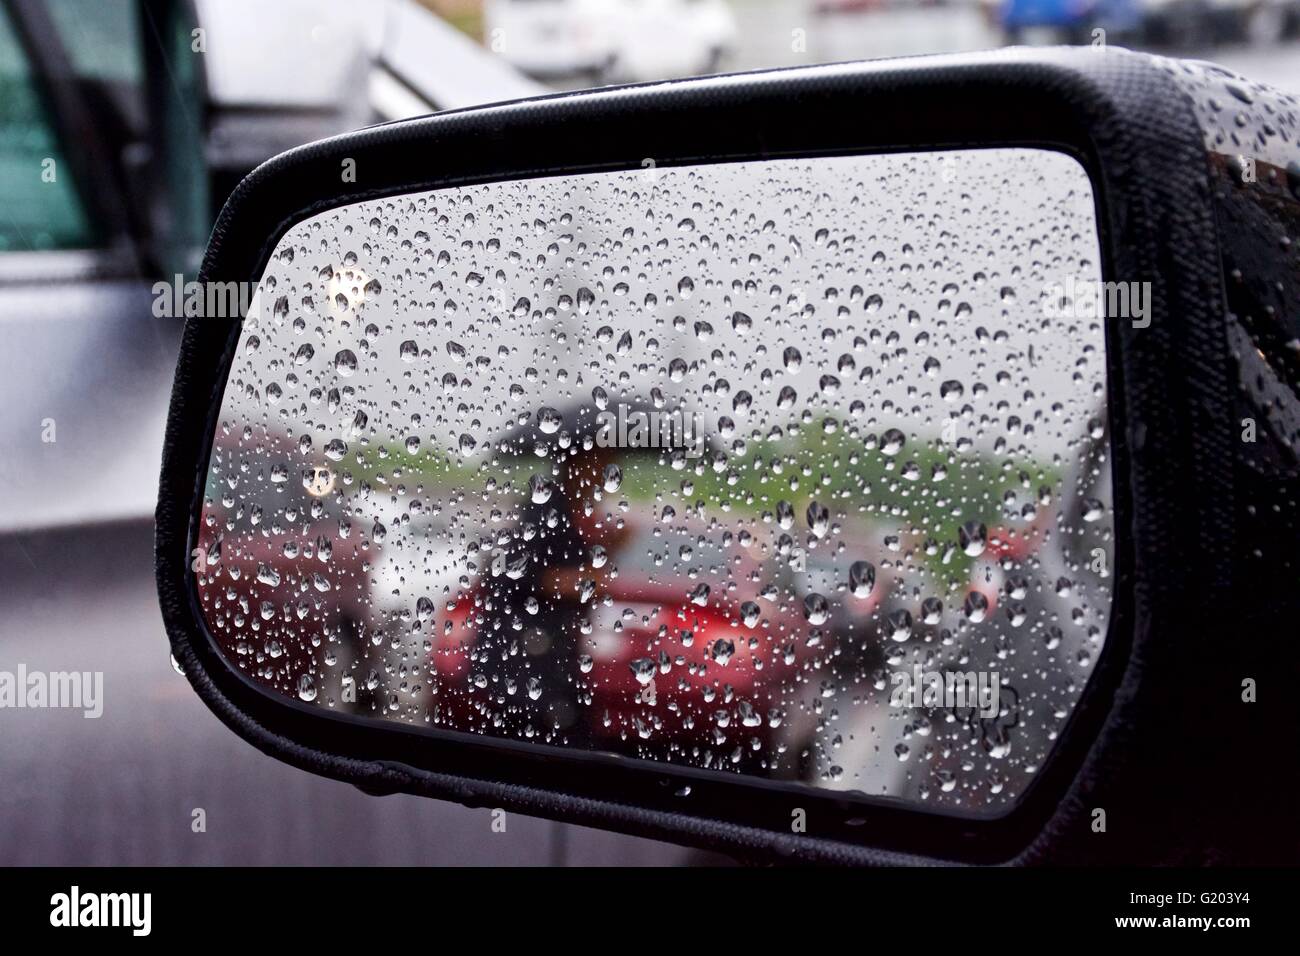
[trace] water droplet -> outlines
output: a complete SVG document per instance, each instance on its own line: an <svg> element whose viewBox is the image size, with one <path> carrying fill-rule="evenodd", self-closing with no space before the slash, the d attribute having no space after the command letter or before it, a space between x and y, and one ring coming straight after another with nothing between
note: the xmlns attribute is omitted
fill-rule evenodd
<svg viewBox="0 0 1300 956"><path fill-rule="evenodd" d="M603 486L605 491L611 493L617 492L621 485L623 477L622 469L616 464L612 463L605 466L603 476Z"/></svg>
<svg viewBox="0 0 1300 956"><path fill-rule="evenodd" d="M358 361L356 356L350 349L344 349L337 352L334 359L334 366L337 373L343 377L350 377L356 372L358 365Z"/></svg>
<svg viewBox="0 0 1300 956"><path fill-rule="evenodd" d="M855 597L861 599L867 598L874 587L876 574L875 566L870 562L864 560L853 563L849 569L849 591Z"/></svg>
<svg viewBox="0 0 1300 956"><path fill-rule="evenodd" d="M824 537L829 527L829 509L813 499L808 506L806 513L807 523L813 534L819 538Z"/></svg>
<svg viewBox="0 0 1300 956"><path fill-rule="evenodd" d="M941 620L943 608L943 604L941 600L935 597L930 597L923 600L922 605L922 619L925 624L930 625L938 624Z"/></svg>
<svg viewBox="0 0 1300 956"><path fill-rule="evenodd" d="M556 409L548 406L542 406L537 413L538 428L545 434L555 434L563 424L563 417Z"/></svg>
<svg viewBox="0 0 1300 956"><path fill-rule="evenodd" d="M555 488L554 481L544 476L535 473L529 480L530 498L534 504L543 504L550 500Z"/></svg>
<svg viewBox="0 0 1300 956"><path fill-rule="evenodd" d="M972 623L978 623L984 620L987 614L989 603L984 594L978 591L971 591L967 596L963 605L963 612Z"/></svg>
<svg viewBox="0 0 1300 956"><path fill-rule="evenodd" d="M985 549L987 545L987 529L984 524L975 520L964 522L958 531L959 545L965 554L972 557L980 555Z"/></svg>
<svg viewBox="0 0 1300 956"><path fill-rule="evenodd" d="M804 596L804 617L813 625L820 625L825 623L829 617L830 609L829 601L821 594L814 592Z"/></svg>
<svg viewBox="0 0 1300 956"><path fill-rule="evenodd" d="M653 679L657 668L656 662L651 658L640 658L632 661L629 666L638 683L643 686L649 685Z"/></svg>

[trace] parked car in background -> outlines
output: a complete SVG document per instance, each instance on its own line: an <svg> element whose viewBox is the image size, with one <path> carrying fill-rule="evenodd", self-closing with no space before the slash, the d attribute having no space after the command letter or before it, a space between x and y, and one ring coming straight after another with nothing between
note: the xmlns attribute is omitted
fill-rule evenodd
<svg viewBox="0 0 1300 956"><path fill-rule="evenodd" d="M724 0L486 0L484 7L484 37L486 45L522 71L535 77L585 76L596 82L649 80L716 72L725 56L735 47L737 32L735 18Z"/></svg>
<svg viewBox="0 0 1300 956"><path fill-rule="evenodd" d="M1153 46L1178 50L1197 49L1224 43L1247 42L1254 44L1274 44L1300 27L1300 4L1294 0L1142 0L1142 39Z"/></svg>
<svg viewBox="0 0 1300 956"><path fill-rule="evenodd" d="M1216 39L1242 40L1255 44L1274 44L1294 32L1300 20L1300 4L1293 0L1209 0L1207 12L1211 36Z"/></svg>
<svg viewBox="0 0 1300 956"><path fill-rule="evenodd" d="M1047 41L1075 44L1090 44L1102 39L1107 43L1125 42L1130 37L1139 37L1143 21L1142 11L1137 0L1003 0L998 13L999 24L1008 43L1018 43L1042 39ZM1105 32L1096 35L1097 29Z"/></svg>
<svg viewBox="0 0 1300 956"><path fill-rule="evenodd" d="M1163 48L1188 49L1208 43L1210 16L1210 0L1142 0L1143 32L1145 41Z"/></svg>

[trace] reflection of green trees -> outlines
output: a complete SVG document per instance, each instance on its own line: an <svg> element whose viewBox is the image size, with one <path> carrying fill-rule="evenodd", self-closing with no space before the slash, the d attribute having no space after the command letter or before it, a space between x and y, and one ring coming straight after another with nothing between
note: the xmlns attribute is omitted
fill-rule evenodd
<svg viewBox="0 0 1300 956"><path fill-rule="evenodd" d="M355 487L364 484L378 490L404 485L410 493L417 485L435 496L452 491L482 492L494 481L503 506L509 503L511 494L520 499L527 492L528 480L535 473L550 474L550 461L532 456L493 455L466 458L443 451L418 451L412 455L401 445L381 451L376 447L367 449L359 462L351 458L339 471L352 474Z"/></svg>
<svg viewBox="0 0 1300 956"><path fill-rule="evenodd" d="M360 462L355 458L346 459L340 463L339 472L351 474L355 482L383 488L404 484L409 490L418 484L430 489L472 488L482 481L479 462L473 461L468 463L445 452L421 451L409 452L399 444L394 447L374 446L363 449Z"/></svg>
<svg viewBox="0 0 1300 956"><path fill-rule="evenodd" d="M991 527L1004 522L1003 496L1013 491L1015 510L1036 499L1043 486L1059 491L1060 469L1025 457L994 455L980 450L959 451L935 438L909 440L897 455L889 456L866 444L863 433L790 427L778 442L750 443L744 456L729 455L722 471L716 470L711 455L686 461L685 468L673 469L667 455L654 450L626 450L622 456L623 480L618 497L636 504L702 505L711 516L756 517L784 500L794 506L798 529L804 528L807 504L814 498L827 506L850 538L867 535L867 527L887 528L903 537L903 545L938 576L952 581L966 579L971 561L957 546L959 526L968 521L980 521ZM411 454L399 445L381 457L377 446L366 450L363 462L348 466L355 479L377 487L422 485L427 492L456 489L482 491L491 478L509 495L523 496L529 475L546 467L544 459L506 458L467 462L446 453L423 451ZM937 554L925 554L922 545L930 538L937 544Z"/></svg>
<svg viewBox="0 0 1300 956"><path fill-rule="evenodd" d="M746 455L730 459L724 471L718 473L707 460L689 460L686 470L673 471L666 460L643 454L627 457L621 496L633 501L652 501L667 490L684 502L703 502L709 512L751 516L774 510L781 499L794 506L798 529L805 527L805 510L812 499L824 503L845 526L847 536L863 535L867 525L896 529L908 547L938 575L956 580L966 578L972 560L957 548L959 526L968 521L981 521L990 527L1003 522L1003 497L1014 491L1016 509L1035 499L1043 485L1057 491L1061 475L1055 468L1027 458L999 457L975 450L960 452L936 439L909 442L895 457L866 446L863 435L841 430L828 435L805 427L775 444L750 445ZM938 553L926 556L920 546L929 538L938 544ZM682 481L691 482L690 494L680 492ZM943 479L935 479L936 469L945 473ZM904 476L915 469L915 481Z"/></svg>

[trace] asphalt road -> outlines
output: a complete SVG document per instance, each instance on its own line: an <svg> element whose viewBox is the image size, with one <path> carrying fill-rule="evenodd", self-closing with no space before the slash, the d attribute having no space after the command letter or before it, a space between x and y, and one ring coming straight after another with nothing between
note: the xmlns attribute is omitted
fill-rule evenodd
<svg viewBox="0 0 1300 956"><path fill-rule="evenodd" d="M85 719L80 711L0 709L0 865L334 864L665 865L708 859L683 848L510 814L503 834L492 832L490 812L409 796L370 797L351 787L280 764L239 739L213 716L171 666L153 584L151 526L138 523L37 535L0 537L0 669L103 671L104 712L99 719ZM192 832L196 808L206 812L206 832Z"/></svg>

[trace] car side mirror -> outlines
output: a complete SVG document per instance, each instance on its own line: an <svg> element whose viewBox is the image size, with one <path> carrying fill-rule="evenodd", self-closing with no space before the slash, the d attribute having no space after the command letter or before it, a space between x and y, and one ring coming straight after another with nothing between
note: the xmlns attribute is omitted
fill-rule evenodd
<svg viewBox="0 0 1300 956"><path fill-rule="evenodd" d="M208 705L241 736L283 761L378 792L409 791L706 846L753 858L861 862L1177 858L1189 825L1226 853L1261 847L1266 821L1289 819L1296 766L1276 763L1285 691L1244 703L1246 687L1297 656L1281 635L1293 618L1297 408L1295 231L1300 172L1295 101L1214 68L1111 50L1079 49L928 58L759 73L550 96L378 126L290 151L259 168L231 195L212 233L176 374L157 513L157 580L174 657ZM1246 765L1259 829L1205 824L1210 793L1174 781L1238 778ZM1109 808L1126 839L1088 843L1098 807Z"/></svg>

